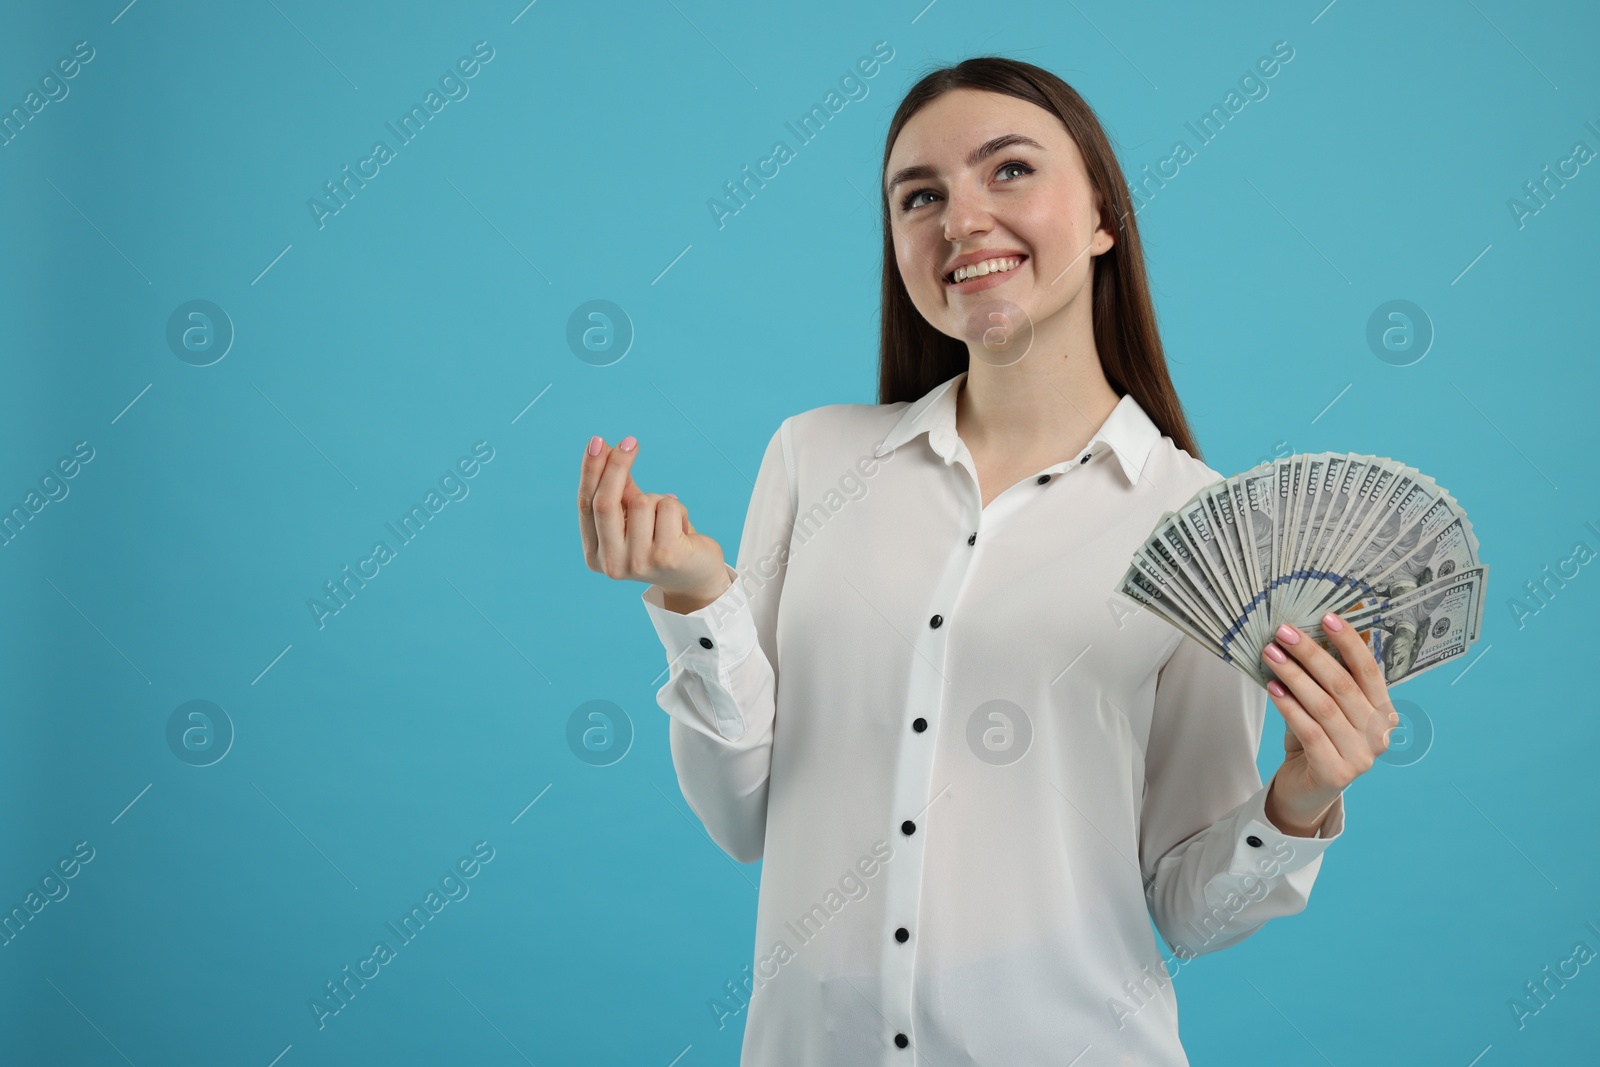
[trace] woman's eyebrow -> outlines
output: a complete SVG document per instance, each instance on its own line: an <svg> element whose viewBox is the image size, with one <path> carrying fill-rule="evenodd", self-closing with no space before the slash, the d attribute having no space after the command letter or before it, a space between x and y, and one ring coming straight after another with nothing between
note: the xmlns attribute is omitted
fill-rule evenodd
<svg viewBox="0 0 1600 1067"><path fill-rule="evenodd" d="M1008 133L991 139L981 144L968 155L966 163L969 168L975 166L989 156L1013 145L1025 145L1041 151L1045 150L1042 145L1033 139L1024 135L1013 133ZM903 168L895 173L885 189L891 190L902 182L920 180L935 177L938 172L928 164L914 164Z"/></svg>

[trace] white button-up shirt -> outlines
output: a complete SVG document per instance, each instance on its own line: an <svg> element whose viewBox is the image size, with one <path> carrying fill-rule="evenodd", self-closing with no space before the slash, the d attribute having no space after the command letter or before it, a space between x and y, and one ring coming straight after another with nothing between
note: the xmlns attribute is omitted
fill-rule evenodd
<svg viewBox="0 0 1600 1067"><path fill-rule="evenodd" d="M1135 550L1163 516L1221 475L1175 446L1127 394L1080 454L1015 483L983 507L973 459L956 432L956 396L964 371L913 403L827 405L784 419L762 458L728 591L692 614L666 611L657 585L641 595L671 664L656 700L670 718L670 749L682 793L715 842L739 862L762 861L753 962L738 983L710 998L719 1025L744 1021L743 1067L1184 1064L1171 976L1182 958L1223 948L1306 906L1324 848L1343 831L1342 796L1311 839L1281 833L1267 818L1256 759L1264 725L1265 691L1186 635L1114 591ZM1156 930L1176 957L1168 966Z"/></svg>

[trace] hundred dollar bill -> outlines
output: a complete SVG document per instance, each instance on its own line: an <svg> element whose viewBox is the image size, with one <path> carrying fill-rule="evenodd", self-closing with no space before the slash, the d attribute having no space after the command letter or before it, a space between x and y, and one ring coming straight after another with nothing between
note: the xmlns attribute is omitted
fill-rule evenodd
<svg viewBox="0 0 1600 1067"><path fill-rule="evenodd" d="M1153 531L1136 550L1117 591L1164 618L1261 685L1277 675L1259 654L1281 622L1289 623L1325 641L1319 620L1330 610L1349 620L1394 680L1410 677L1456 654L1479 637L1488 569L1479 556L1478 540L1459 502L1427 475L1390 457L1331 451L1293 455L1205 485L1177 510L1163 512ZM1474 598L1462 609L1461 596Z"/></svg>
<svg viewBox="0 0 1600 1067"><path fill-rule="evenodd" d="M1342 616L1351 628L1368 639L1370 649L1383 670L1386 683L1392 685L1464 654L1475 630L1489 565L1479 564L1391 598L1387 597ZM1319 622L1305 627L1306 634L1343 661Z"/></svg>

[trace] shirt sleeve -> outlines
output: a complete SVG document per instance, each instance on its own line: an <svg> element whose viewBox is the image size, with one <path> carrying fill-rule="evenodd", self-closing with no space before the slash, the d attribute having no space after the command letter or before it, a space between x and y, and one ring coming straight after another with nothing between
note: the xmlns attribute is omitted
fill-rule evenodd
<svg viewBox="0 0 1600 1067"><path fill-rule="evenodd" d="M1263 786L1255 763L1264 727L1266 691L1185 633L1158 673L1151 730L1147 747L1145 796L1141 815L1139 850L1149 910L1159 932L1178 956L1189 957L1221 949L1245 939L1271 918L1299 913L1306 907L1325 849L1343 833L1344 799L1341 792L1313 837L1292 836L1277 829L1264 814L1268 786Z"/></svg>
<svg viewBox="0 0 1600 1067"><path fill-rule="evenodd" d="M657 703L670 718L668 740L681 791L715 842L737 861L750 864L763 856L777 682L776 619L795 515L790 452L790 420L785 420L769 441L760 466L739 544L737 567L726 567L732 583L715 601L691 613L676 613L664 607L664 590L651 584L641 597L666 654L670 676L656 694Z"/></svg>

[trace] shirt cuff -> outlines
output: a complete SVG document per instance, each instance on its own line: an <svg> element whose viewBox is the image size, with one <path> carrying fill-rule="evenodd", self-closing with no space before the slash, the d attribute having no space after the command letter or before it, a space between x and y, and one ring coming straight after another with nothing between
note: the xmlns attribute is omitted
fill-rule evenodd
<svg viewBox="0 0 1600 1067"><path fill-rule="evenodd" d="M1234 848L1228 871L1236 876L1275 877L1301 869L1319 859L1328 846L1342 834L1344 823L1344 803L1342 791L1324 816L1322 824L1312 837L1304 837L1288 834L1277 828L1266 815L1265 802L1272 783L1268 781L1240 807L1234 818Z"/></svg>
<svg viewBox="0 0 1600 1067"><path fill-rule="evenodd" d="M690 613L679 613L664 607L664 591L652 583L640 595L668 658L670 671L686 670L707 681L710 694L723 695L731 689L730 671L746 659L757 645L758 636L747 593L736 569L723 563L731 583L717 599ZM716 730L730 741L743 733L744 724L738 709L730 699L714 699L710 699Z"/></svg>

